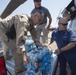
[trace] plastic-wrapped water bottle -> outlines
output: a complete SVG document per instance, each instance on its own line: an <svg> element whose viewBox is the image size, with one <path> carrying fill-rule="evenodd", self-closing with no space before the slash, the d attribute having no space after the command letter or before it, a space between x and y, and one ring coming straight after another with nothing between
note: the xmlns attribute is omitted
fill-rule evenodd
<svg viewBox="0 0 76 75"><path fill-rule="evenodd" d="M10 50L8 50L9 55L12 55L12 51Z"/></svg>
<svg viewBox="0 0 76 75"><path fill-rule="evenodd" d="M36 75L34 71L32 70L30 70L26 72L26 75Z"/></svg>
<svg viewBox="0 0 76 75"><path fill-rule="evenodd" d="M46 48L42 47L38 47L40 48L34 48L36 49L29 51L31 52L27 52L27 55L30 59L30 63L29 64L31 65L27 66L30 68L27 70L31 70L35 72L35 75L42 75L37 73L39 73L39 72L47 75L51 75L49 74L51 67L51 53L48 48L44 47Z"/></svg>
<svg viewBox="0 0 76 75"><path fill-rule="evenodd" d="M0 38L0 49L2 49L2 42Z"/></svg>

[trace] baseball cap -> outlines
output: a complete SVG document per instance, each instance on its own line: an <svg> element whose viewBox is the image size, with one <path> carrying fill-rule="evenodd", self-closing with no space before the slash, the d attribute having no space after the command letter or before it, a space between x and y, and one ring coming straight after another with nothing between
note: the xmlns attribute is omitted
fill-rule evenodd
<svg viewBox="0 0 76 75"><path fill-rule="evenodd" d="M41 2L41 0L32 0L35 2Z"/></svg>

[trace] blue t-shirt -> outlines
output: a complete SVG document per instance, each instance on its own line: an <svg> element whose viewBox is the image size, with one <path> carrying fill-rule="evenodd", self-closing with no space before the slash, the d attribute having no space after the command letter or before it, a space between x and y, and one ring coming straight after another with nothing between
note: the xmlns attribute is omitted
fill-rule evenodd
<svg viewBox="0 0 76 75"><path fill-rule="evenodd" d="M76 35L72 30L68 29L61 31L60 32L57 28L56 30L54 30L52 34L52 38L51 39L55 41L57 44L58 48L61 48L65 46L71 42L76 42ZM64 51L62 53L65 57L66 58L69 60L76 59L76 46L71 49L66 51Z"/></svg>

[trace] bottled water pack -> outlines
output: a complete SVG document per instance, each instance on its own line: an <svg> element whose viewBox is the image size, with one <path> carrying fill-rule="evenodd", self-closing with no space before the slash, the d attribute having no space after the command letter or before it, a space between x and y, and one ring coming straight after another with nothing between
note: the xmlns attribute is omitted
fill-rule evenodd
<svg viewBox="0 0 76 75"><path fill-rule="evenodd" d="M38 47L40 48L35 48L35 49L28 52L27 51L27 56L29 59L29 63L27 65L27 75L35 75L33 74L37 75L50 75L51 69L51 63L52 55L52 51L50 50L46 47ZM28 74L30 71L32 74Z"/></svg>

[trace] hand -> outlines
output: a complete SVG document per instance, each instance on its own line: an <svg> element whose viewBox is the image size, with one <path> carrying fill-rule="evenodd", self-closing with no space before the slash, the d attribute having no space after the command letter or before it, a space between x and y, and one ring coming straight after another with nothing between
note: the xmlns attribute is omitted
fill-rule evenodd
<svg viewBox="0 0 76 75"><path fill-rule="evenodd" d="M43 47L47 47L48 45L49 44L44 44L46 43L42 44Z"/></svg>
<svg viewBox="0 0 76 75"><path fill-rule="evenodd" d="M29 60L26 55L23 55L23 60L27 65L29 62Z"/></svg>
<svg viewBox="0 0 76 75"><path fill-rule="evenodd" d="M50 28L50 26L48 25L46 29L46 30L49 34Z"/></svg>
<svg viewBox="0 0 76 75"><path fill-rule="evenodd" d="M59 54L61 53L60 50L61 49L56 49L54 53L58 55Z"/></svg>

